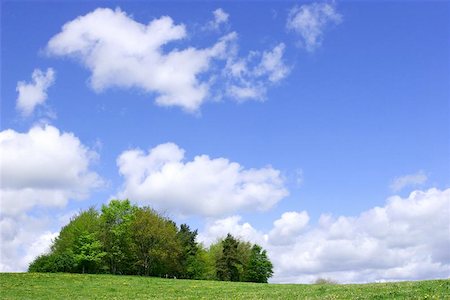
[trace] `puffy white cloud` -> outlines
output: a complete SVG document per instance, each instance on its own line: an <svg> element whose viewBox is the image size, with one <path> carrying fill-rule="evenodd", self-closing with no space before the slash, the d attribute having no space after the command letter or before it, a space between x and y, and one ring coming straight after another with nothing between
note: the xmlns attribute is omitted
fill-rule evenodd
<svg viewBox="0 0 450 300"><path fill-rule="evenodd" d="M232 162L225 158L211 158L206 155L198 155L191 161L184 161L184 150L172 143L158 145L147 154L140 149L124 151L117 160L120 174L124 177L125 181L123 189L118 196L122 198L127 197L132 200L186 215L197 214L207 216L216 216L241 210L268 210L288 194L279 171L270 167L258 169L245 169L238 163Z"/></svg>
<svg viewBox="0 0 450 300"><path fill-rule="evenodd" d="M225 237L228 233L232 233L236 237L242 240L249 241L260 244L264 244L267 240L267 236L258 231L254 228L248 223L239 224L242 218L239 216L232 216L226 218L208 221L206 226L206 231L199 233L198 240L206 246L208 246L217 241L217 239Z"/></svg>
<svg viewBox="0 0 450 300"><path fill-rule="evenodd" d="M288 30L291 30L298 34L300 38L300 45L310 52L313 51L322 44L324 30L331 24L338 24L342 21L342 17L336 10L334 4L322 3L311 3L293 7L289 13L286 26Z"/></svg>
<svg viewBox="0 0 450 300"><path fill-rule="evenodd" d="M99 186L102 182L99 176L89 168L96 157L96 153L90 150L85 146L71 133L62 133L55 127L47 125L33 127L26 133L20 133L10 129L0 132L0 166L1 172L0 176L1 213L5 215L19 214L36 206L57 207L64 207L69 199L83 199L88 195L91 189Z"/></svg>
<svg viewBox="0 0 450 300"><path fill-rule="evenodd" d="M48 68L45 73L39 69L35 69L32 74L32 82L28 83L24 81L19 81L17 84L16 91L18 92L18 96L16 106L17 108L23 116L28 116L32 114L36 106L42 104L46 101L47 97L47 89L54 83L55 79L55 73L52 68Z"/></svg>
<svg viewBox="0 0 450 300"><path fill-rule="evenodd" d="M281 218L274 222L274 228L270 231L269 236L270 243L275 245L280 244L289 244L301 231L305 229L309 221L309 216L306 211L300 212L291 211L293 212L286 212L282 214Z"/></svg>
<svg viewBox="0 0 450 300"><path fill-rule="evenodd" d="M254 242L258 241L266 248L275 268L275 275L272 282L299 282L310 283L319 277L336 279L340 282L363 282L447 278L450 273L450 213L450 189L443 190L431 189L426 191L414 191L406 198L395 196L388 199L386 205L368 210L355 217L342 216L335 218L329 215L322 215L317 225L305 227L308 222L308 215L304 212L299 213L289 212L282 215L280 219L274 222L274 226L268 235L256 230L248 223L240 224L238 216L216 221L212 224L208 223L206 230L198 235L205 241L213 241L229 232L236 235L241 235ZM249 234L242 234L244 226Z"/></svg>
<svg viewBox="0 0 450 300"><path fill-rule="evenodd" d="M403 189L408 186L418 186L424 184L428 179L427 175L426 175L423 170L413 174L409 174L407 175L394 178L394 179L391 184L390 187L392 191L397 192Z"/></svg>
<svg viewBox="0 0 450 300"><path fill-rule="evenodd" d="M188 112L197 112L202 104L209 99L215 99L224 95L239 99L262 99L268 86L279 81L287 75L288 69L283 60L284 44L279 44L272 50L259 53L260 62L255 62L251 69L245 64L245 74L227 71L232 64L235 70L239 62L247 60L239 58L237 50L237 34L233 32L224 35L213 45L203 48L196 48L192 46L174 48L166 50L167 45L175 43L186 42L188 34L185 25L176 23L167 15L143 24L138 22L119 9L113 10L105 8L99 8L90 13L79 17L65 24L60 32L48 41L47 50L50 55L73 57L91 71L90 84L93 89L99 92L111 87L128 88L139 88L150 94L156 94L156 104L163 106L178 106ZM211 23L216 27L227 22L229 16L220 8L214 11L215 20ZM225 72L220 72L225 67Z"/></svg>
<svg viewBox="0 0 450 300"><path fill-rule="evenodd" d="M25 214L21 214L16 216L8 216L0 215L0 272L13 272L26 271L30 262L37 256L48 251L52 241L57 236L57 232L53 232L48 228L49 220L45 220L41 218L31 217Z"/></svg>
<svg viewBox="0 0 450 300"><path fill-rule="evenodd" d="M103 8L99 8L94 11L67 23L63 26L62 31L51 39L48 44L48 50L50 54L77 57L92 73L90 83L97 92L113 86L124 88L138 87L148 92L156 92L158 95L156 99L157 104L164 106L179 106L188 111L196 111L205 99L208 93L208 83L200 80L198 76L208 70L211 59L223 56L231 36L226 36L209 48L199 49L189 47L181 50L177 49L165 52L162 48L167 44L185 39L187 35L185 26L175 24L171 18L166 16L153 20L146 25L137 22L119 9L114 10Z"/></svg>

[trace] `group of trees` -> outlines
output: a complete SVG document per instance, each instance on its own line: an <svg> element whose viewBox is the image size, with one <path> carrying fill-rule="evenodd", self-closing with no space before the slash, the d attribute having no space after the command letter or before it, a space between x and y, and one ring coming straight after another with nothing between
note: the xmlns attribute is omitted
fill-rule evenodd
<svg viewBox="0 0 450 300"><path fill-rule="evenodd" d="M138 207L132 204L127 200L113 200L107 205L103 205L99 213L93 208L81 212L70 220L69 224L63 227L58 237L54 240L49 253L38 257L28 266L31 272L105 273L200 279L235 281L266 282L272 275L272 265L265 251L258 245L239 240L229 234L223 239L218 241L207 248L196 242L197 232L184 223L179 227L171 220L165 217L148 207Z"/></svg>

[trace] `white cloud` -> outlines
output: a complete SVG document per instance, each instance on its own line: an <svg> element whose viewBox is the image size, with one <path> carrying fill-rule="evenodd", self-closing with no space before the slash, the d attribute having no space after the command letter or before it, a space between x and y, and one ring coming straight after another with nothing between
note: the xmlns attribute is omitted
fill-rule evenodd
<svg viewBox="0 0 450 300"><path fill-rule="evenodd" d="M228 233L232 233L236 237L242 240L260 244L264 244L267 239L267 237L247 223L240 224L241 218L240 216L233 216L225 218L211 221L208 221L206 226L206 231L199 233L198 240L206 246L208 246L217 241L217 239L225 237Z"/></svg>
<svg viewBox="0 0 450 300"><path fill-rule="evenodd" d="M445 190L432 189L425 191L414 191L406 198L395 196L388 199L386 205L366 211L355 217L342 216L335 218L328 215L322 215L317 225L307 225L308 219L306 212L297 213L291 212L283 214L281 218L274 222L274 227L268 235L256 230L249 223L241 224L238 216L209 223L205 231L198 235L205 241L213 241L229 232L238 235L242 235L252 241L258 241L266 248L275 268L275 276L272 282L311 282L319 277L330 278L343 282L362 282L427 279L434 278L447 278L450 273L450 203L450 189ZM241 234L245 224L248 234Z"/></svg>
<svg viewBox="0 0 450 300"><path fill-rule="evenodd" d="M35 69L32 74L32 82L28 83L24 81L19 81L17 84L16 90L18 93L17 103L16 106L17 108L23 116L28 116L32 114L34 110L37 105L42 105L46 101L47 97L47 89L54 83L55 79L55 73L52 68L48 68L45 73L39 69Z"/></svg>
<svg viewBox="0 0 450 300"><path fill-rule="evenodd" d="M25 214L13 216L8 216L0 215L0 272L17 272L26 271L30 262L36 257L48 251L53 239L57 237L58 233L49 230L49 226L50 220L41 218L31 217Z"/></svg>
<svg viewBox="0 0 450 300"><path fill-rule="evenodd" d="M264 97L266 92L266 88L263 86L252 83L244 83L244 85L242 86L235 85L231 85L228 87L227 94L233 98L237 100L235 101L242 102L250 99L257 100L264 100Z"/></svg>
<svg viewBox="0 0 450 300"><path fill-rule="evenodd" d="M314 3L310 4L306 4L299 7L297 5L291 9L289 13L286 26L288 30L291 30L300 36L300 45L310 52L312 52L321 45L323 38L323 34L327 26L331 24L338 24L342 21L342 17L336 10L334 4L322 3Z"/></svg>
<svg viewBox="0 0 450 300"><path fill-rule="evenodd" d="M168 16L164 16L145 24L139 23L119 9L114 10L99 8L64 25L61 32L51 38L47 46L48 53L52 55L73 57L91 71L90 84L95 91L99 92L112 87L127 88L138 88L150 94L156 94L156 104L163 106L177 106L188 112L197 112L203 103L209 99L215 99L225 95L241 99L262 99L268 86L280 81L287 75L288 69L283 60L284 44L279 44L272 50L259 53L260 62L254 62L252 69L241 76L235 72L229 72L227 67L221 65L234 65L246 60L239 58L237 50L237 34L233 32L224 35L213 45L203 48L196 48L192 46L165 49L168 45L182 42L187 43L188 34L184 24L177 24ZM229 15L220 8L214 11L214 27L226 23ZM247 61L244 68L249 68ZM218 70L227 69L222 73Z"/></svg>
<svg viewBox="0 0 450 300"><path fill-rule="evenodd" d="M403 189L408 186L418 186L424 184L428 179L427 175L422 171L420 171L414 174L409 174L407 175L394 178L390 186L391 190L395 192L401 191Z"/></svg>
<svg viewBox="0 0 450 300"><path fill-rule="evenodd" d="M286 212L282 214L281 218L274 222L274 227L269 233L269 237L270 243L275 245L282 244L288 244L301 232L305 229L309 221L309 216L306 211L300 212L291 211L293 212Z"/></svg>
<svg viewBox="0 0 450 300"><path fill-rule="evenodd" d="M99 8L92 12L67 23L63 26L62 31L51 39L48 44L48 50L50 54L62 56L72 56L77 58L92 72L90 83L94 90L99 91L115 86L123 88L138 87L147 92L153 92L157 93L156 103L163 106L179 106L190 112L196 111L208 95L209 82L199 80L198 76L208 70L212 59L219 58L224 55L227 44L234 37L231 33L209 48L199 49L189 47L181 50L176 48L166 52L162 48L169 43L182 40L188 36L184 24L176 25L170 17L166 16L153 20L146 25L136 22L119 9L114 10Z"/></svg>
<svg viewBox="0 0 450 300"><path fill-rule="evenodd" d="M126 197L133 200L185 215L197 214L207 216L216 216L241 210L268 210L288 194L279 171L270 167L258 169L245 169L238 163L232 162L225 158L211 158L206 155L197 156L191 161L184 161L184 150L171 143L159 145L149 151L148 155L140 149L124 151L117 160L120 174L124 177L125 181L123 189L118 196L122 198Z"/></svg>
<svg viewBox="0 0 450 300"><path fill-rule="evenodd" d="M271 50L262 52L252 51L246 58L242 58L237 55L237 49L229 54L226 66L224 70L225 75L228 79L227 94L238 101L253 100L264 100L267 91L267 87L280 81L286 77L289 73L290 69L286 64L283 59L285 48L284 43L280 43Z"/></svg>
<svg viewBox="0 0 450 300"><path fill-rule="evenodd" d="M1 182L0 188L1 202L1 215L14 215L27 211L36 206L57 207L64 207L69 199L83 199L89 194L90 190L101 185L102 181L96 173L90 170L90 166L96 158L96 153L90 150L85 146L71 133L62 133L55 127L48 125L32 127L27 133L20 133L10 129L0 132L0 156Z"/></svg>
<svg viewBox="0 0 450 300"><path fill-rule="evenodd" d="M206 26L206 29L213 30L217 30L221 27L220 26L228 23L229 15L229 14L225 12L222 8L219 8L213 11L214 20L210 21Z"/></svg>
<svg viewBox="0 0 450 300"><path fill-rule="evenodd" d="M285 77L289 73L289 68L285 64L282 59L283 59L283 55L285 48L285 44L281 43L274 47L272 51L267 51L263 52L261 61L259 65L256 70L256 74L260 76L263 75L267 75L269 80L274 83L279 81Z"/></svg>

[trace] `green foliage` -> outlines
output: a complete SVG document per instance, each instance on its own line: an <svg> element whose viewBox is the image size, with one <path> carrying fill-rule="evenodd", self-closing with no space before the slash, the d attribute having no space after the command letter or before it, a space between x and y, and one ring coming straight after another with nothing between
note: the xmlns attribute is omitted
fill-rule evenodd
<svg viewBox="0 0 450 300"><path fill-rule="evenodd" d="M214 244L213 244L207 249L205 249L201 246L199 246L199 250L197 254L197 257L202 264L203 268L203 272L201 277L198 279L217 280L216 262L219 260L222 255L222 242L220 241Z"/></svg>
<svg viewBox="0 0 450 300"><path fill-rule="evenodd" d="M140 276L130 276L63 274L12 273L0 273L0 299L7 299L125 299L263 299L448 299L450 288L450 280L434 280L424 281L345 285L285 284L264 284L240 282L231 282L165 279Z"/></svg>
<svg viewBox="0 0 450 300"><path fill-rule="evenodd" d="M199 248L197 244L196 239L198 232L197 230L191 231L190 227L186 224L182 224L177 234L177 237L180 242L181 246L180 263L180 278L197 278L201 277L201 273L204 268L204 264L200 261L197 255Z"/></svg>
<svg viewBox="0 0 450 300"><path fill-rule="evenodd" d="M242 263L239 258L238 251L239 241L230 234L229 233L222 243L223 250L222 251L222 255L217 262L216 266L217 270L217 279L225 281L239 281L242 273Z"/></svg>
<svg viewBox="0 0 450 300"><path fill-rule="evenodd" d="M103 249L101 242L97 238L95 233L91 233L83 232L76 240L74 250L74 255L75 261L82 269L82 273L88 272L95 273L98 269L102 259L107 253L101 250Z"/></svg>
<svg viewBox="0 0 450 300"><path fill-rule="evenodd" d="M45 254L37 257L30 265L28 271L31 272L48 272L52 273L61 272L73 272L76 266L75 260L73 254L70 252L64 252L62 253L57 253Z"/></svg>
<svg viewBox="0 0 450 300"><path fill-rule="evenodd" d="M267 283L269 278L273 275L273 266L270 260L268 259L266 251L262 249L259 245L253 245L250 256L248 262L247 273L246 271L245 281L263 283Z"/></svg>
<svg viewBox="0 0 450 300"><path fill-rule="evenodd" d="M111 200L109 204L102 206L100 218L101 230L100 239L107 254L105 257L110 273L115 274L133 274L135 270L133 262L134 258L135 258L131 249L131 242L130 227L135 215L137 207L132 205L129 200L119 201L121 200Z"/></svg>
<svg viewBox="0 0 450 300"><path fill-rule="evenodd" d="M177 226L171 221L162 217L150 208L145 207L136 209L134 218L130 225L130 232L132 244L132 248L137 258L137 264L139 268L139 273L145 275L162 276L167 274L172 276L178 273L180 269L179 257L181 253L181 243L177 236Z"/></svg>
<svg viewBox="0 0 450 300"><path fill-rule="evenodd" d="M206 249L196 241L198 232L184 223L178 228L174 222L168 218L164 217L149 207L140 208L131 204L129 200L112 200L107 205L103 205L100 213L93 208L81 212L72 218L68 224L64 226L52 245L50 253L37 257L29 266L29 272L109 273L114 274L130 274L151 276L232 281L245 281L266 282L272 274L272 266L264 251L260 247L244 241L239 240L228 234L226 238L217 242Z"/></svg>
<svg viewBox="0 0 450 300"><path fill-rule="evenodd" d="M86 211L81 212L72 218L69 224L63 227L59 235L55 240L52 246L52 252L61 253L69 251L73 251L75 240L83 233L98 233L100 229L100 221L98 212L94 208L90 208Z"/></svg>

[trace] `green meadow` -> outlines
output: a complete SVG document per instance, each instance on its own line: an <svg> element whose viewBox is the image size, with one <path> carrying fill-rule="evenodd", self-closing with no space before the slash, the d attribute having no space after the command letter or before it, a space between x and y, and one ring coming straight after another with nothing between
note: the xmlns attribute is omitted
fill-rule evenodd
<svg viewBox="0 0 450 300"><path fill-rule="evenodd" d="M0 278L0 299L7 299L450 299L450 280L435 280L387 283L357 284L268 284L253 283L167 279L133 276L95 275L71 274L30 273L1 273Z"/></svg>

